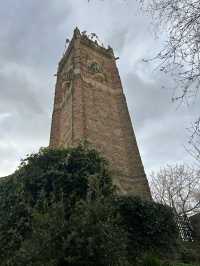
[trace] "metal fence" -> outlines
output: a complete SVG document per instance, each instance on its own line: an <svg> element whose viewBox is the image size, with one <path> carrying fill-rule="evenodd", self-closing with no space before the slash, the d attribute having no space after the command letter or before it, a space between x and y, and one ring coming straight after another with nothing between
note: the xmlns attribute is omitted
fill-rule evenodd
<svg viewBox="0 0 200 266"><path fill-rule="evenodd" d="M176 217L176 221L179 231L180 236L183 241L193 242L193 229L190 221L188 217L186 216L188 215L177 215Z"/></svg>

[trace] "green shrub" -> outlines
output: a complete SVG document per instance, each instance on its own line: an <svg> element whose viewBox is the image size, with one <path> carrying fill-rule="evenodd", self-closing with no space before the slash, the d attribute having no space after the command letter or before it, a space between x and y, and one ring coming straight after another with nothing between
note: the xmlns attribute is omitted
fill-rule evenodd
<svg viewBox="0 0 200 266"><path fill-rule="evenodd" d="M16 255L19 262L22 257L26 258L31 257L41 257L47 258L46 252L52 256L56 253L50 251L54 248L60 255L62 240L59 244L51 239L53 235L59 235L67 225L79 201L94 201L98 198L107 198L113 194L113 190L111 178L107 169L107 162L93 149L91 149L86 146L81 145L78 147L65 150L54 150L42 149L39 153L28 156L22 163L18 170L12 176L5 178L0 181L0 257L1 265L14 265ZM63 207L63 215L61 218L59 213L55 212L55 216L52 220L52 208L58 205ZM44 248L45 254L39 251L43 242L41 236L46 242L47 248ZM118 243L119 249L124 250ZM30 245L32 248L32 254L27 250L31 250ZM112 223L108 226L112 227ZM40 253L36 256L37 252Z"/></svg>
<svg viewBox="0 0 200 266"><path fill-rule="evenodd" d="M128 233L129 244L128 247L130 257L136 257L141 255L147 252L151 252L166 256L168 253L172 259L173 253L177 250L177 246L178 232L171 209L167 207L160 204L148 201L144 201L137 197L126 196L122 196L117 198L115 202L116 206L122 217L123 221L123 225Z"/></svg>
<svg viewBox="0 0 200 266"><path fill-rule="evenodd" d="M161 205L129 196L116 196L113 186L107 163L97 151L81 144L79 147L62 150L41 149L39 153L28 156L14 174L0 180L0 266L54 266L71 265L122 266L135 265L136 261L141 259L145 253L159 254L173 251L176 247L177 230L174 223L172 214L170 209ZM151 256L144 258L143 265L159 265L157 259Z"/></svg>
<svg viewBox="0 0 200 266"><path fill-rule="evenodd" d="M142 261L141 266L161 266L161 262L160 261L156 256L149 254L145 256L144 257Z"/></svg>
<svg viewBox="0 0 200 266"><path fill-rule="evenodd" d="M196 265L200 265L200 245L198 243L194 242L182 242L180 248L180 260L185 263L192 263Z"/></svg>
<svg viewBox="0 0 200 266"><path fill-rule="evenodd" d="M179 262L173 261L175 262L163 261L165 262L162 261L161 260L159 265L162 266L199 266L196 264L187 264Z"/></svg>

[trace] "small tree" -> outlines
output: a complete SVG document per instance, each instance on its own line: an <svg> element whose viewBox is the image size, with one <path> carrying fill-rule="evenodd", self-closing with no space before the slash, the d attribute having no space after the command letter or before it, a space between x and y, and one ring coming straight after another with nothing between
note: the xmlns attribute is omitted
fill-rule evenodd
<svg viewBox="0 0 200 266"><path fill-rule="evenodd" d="M197 196L200 192L200 172L194 169L184 165L178 165L172 166L168 165L163 168L157 173L151 173L151 179L150 184L153 198L158 202L169 206L173 208L176 214L183 215L189 215L200 210L200 200Z"/></svg>

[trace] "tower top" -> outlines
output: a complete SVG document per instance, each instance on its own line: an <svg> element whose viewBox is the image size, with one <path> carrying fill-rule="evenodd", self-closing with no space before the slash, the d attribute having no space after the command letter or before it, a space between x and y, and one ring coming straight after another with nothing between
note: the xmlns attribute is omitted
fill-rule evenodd
<svg viewBox="0 0 200 266"><path fill-rule="evenodd" d="M96 33L87 33L87 31L82 31L81 33L79 29L77 26L74 30L73 39L81 39L81 43L82 42L88 45L88 46L92 46L92 48L96 47L102 50L110 55L114 56L113 50L108 44L108 46L106 49L103 43L100 40Z"/></svg>
<svg viewBox="0 0 200 266"><path fill-rule="evenodd" d="M108 45L107 49L100 40L98 36L94 33L92 33L88 34L87 31L82 31L81 33L79 29L77 26L74 30L73 36L59 63L59 69L62 68L63 63L65 62L69 55L72 49L77 46L76 43L83 44L88 47L92 48L92 49L97 51L97 52L102 54L112 59L115 59L114 53L112 47Z"/></svg>
<svg viewBox="0 0 200 266"><path fill-rule="evenodd" d="M74 38L80 38L81 36L80 30L79 30L77 26L74 30Z"/></svg>

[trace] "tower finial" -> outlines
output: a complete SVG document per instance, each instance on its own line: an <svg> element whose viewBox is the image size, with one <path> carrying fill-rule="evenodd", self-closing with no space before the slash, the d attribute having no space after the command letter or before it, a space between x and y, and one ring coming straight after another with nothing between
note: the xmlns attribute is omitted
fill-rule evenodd
<svg viewBox="0 0 200 266"><path fill-rule="evenodd" d="M112 48L109 44L107 50L113 57L114 55L114 53Z"/></svg>
<svg viewBox="0 0 200 266"><path fill-rule="evenodd" d="M75 38L79 38L81 35L80 31L77 26L74 30L74 36Z"/></svg>

